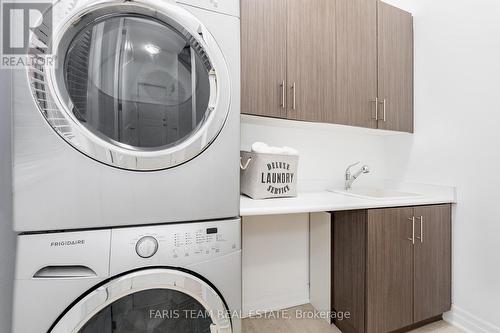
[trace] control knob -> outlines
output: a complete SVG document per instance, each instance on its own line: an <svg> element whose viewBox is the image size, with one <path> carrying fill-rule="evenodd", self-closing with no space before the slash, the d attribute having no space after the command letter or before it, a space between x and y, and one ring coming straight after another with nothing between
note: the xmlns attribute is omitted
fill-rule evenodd
<svg viewBox="0 0 500 333"><path fill-rule="evenodd" d="M135 249L136 249L136 252L140 257L145 258L149 258L151 257L157 252L158 248L158 241L152 236L144 236L137 241Z"/></svg>

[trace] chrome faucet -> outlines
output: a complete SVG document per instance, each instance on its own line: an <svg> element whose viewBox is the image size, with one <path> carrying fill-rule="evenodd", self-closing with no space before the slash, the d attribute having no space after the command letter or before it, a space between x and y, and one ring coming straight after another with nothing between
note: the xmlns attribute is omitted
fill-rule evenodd
<svg viewBox="0 0 500 333"><path fill-rule="evenodd" d="M345 172L345 190L347 191L351 190L353 182L362 174L368 174L370 171L369 166L365 165L359 170L353 174L351 173L350 169L355 166L359 164L361 162L357 162L347 167L347 168Z"/></svg>

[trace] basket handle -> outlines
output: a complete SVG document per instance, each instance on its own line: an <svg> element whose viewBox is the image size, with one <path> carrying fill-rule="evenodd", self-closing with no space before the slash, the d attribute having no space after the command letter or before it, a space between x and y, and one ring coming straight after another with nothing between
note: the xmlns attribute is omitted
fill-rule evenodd
<svg viewBox="0 0 500 333"><path fill-rule="evenodd" d="M252 157L249 157L244 165L242 163L242 157L240 157L240 166L241 170L245 170L249 167L248 166L252 159Z"/></svg>

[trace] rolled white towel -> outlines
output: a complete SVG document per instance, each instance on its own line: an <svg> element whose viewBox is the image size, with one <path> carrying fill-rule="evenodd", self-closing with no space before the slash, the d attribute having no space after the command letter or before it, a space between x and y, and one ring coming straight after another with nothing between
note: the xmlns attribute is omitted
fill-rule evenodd
<svg viewBox="0 0 500 333"><path fill-rule="evenodd" d="M298 155L299 154L297 150L293 148L289 147L274 147L262 142L255 142L252 146L251 148L252 152L258 153L271 154L292 155Z"/></svg>
<svg viewBox="0 0 500 333"><path fill-rule="evenodd" d="M261 142L255 142L252 146L252 152L258 153L271 154L283 154L283 149L278 147L269 146L268 144Z"/></svg>
<svg viewBox="0 0 500 333"><path fill-rule="evenodd" d="M281 155L284 154L283 148L270 146L269 149L270 149L270 153L273 154Z"/></svg>
<svg viewBox="0 0 500 333"><path fill-rule="evenodd" d="M283 148L283 154L290 155L298 156L299 154L298 150L295 149L287 146L286 146L284 147Z"/></svg>
<svg viewBox="0 0 500 333"><path fill-rule="evenodd" d="M261 142L254 142L251 147L251 151L257 153L271 153L270 147L265 143Z"/></svg>

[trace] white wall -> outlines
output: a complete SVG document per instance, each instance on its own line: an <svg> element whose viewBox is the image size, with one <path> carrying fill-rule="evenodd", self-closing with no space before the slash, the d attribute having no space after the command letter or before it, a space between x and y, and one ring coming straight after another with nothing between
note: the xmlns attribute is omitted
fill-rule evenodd
<svg viewBox="0 0 500 333"><path fill-rule="evenodd" d="M292 215L281 215L244 217L242 225L243 240L242 244L243 306L243 314L248 315L255 311L284 309L309 302L309 214L294 214Z"/></svg>
<svg viewBox="0 0 500 333"><path fill-rule="evenodd" d="M499 247L500 223L497 206L500 201L500 173L497 169L500 159L500 2L493 0L389 0L395 5L408 8L414 13L415 39L415 136L395 139L388 136L386 153L388 172L398 178L410 181L457 185L458 189L458 202L454 214L453 302L456 309L450 318L474 332L500 332L500 251ZM472 321L481 327L471 327L464 321Z"/></svg>
<svg viewBox="0 0 500 333"><path fill-rule="evenodd" d="M309 214L298 214L258 217L243 217L243 231L242 235L243 255L243 310L246 315L252 311L281 309L309 302ZM371 175L363 175L357 182L361 184L369 184L371 180L385 177L385 138L375 131L342 126L296 122L243 116L241 128L241 149L248 150L253 142L262 141L275 146L290 146L299 150L300 155L298 175L299 191L322 189L331 186L339 187L343 186L345 167L359 160L367 164L373 169Z"/></svg>
<svg viewBox="0 0 500 333"><path fill-rule="evenodd" d="M10 140L11 129L10 124L10 95L11 97L10 73L5 70L0 70L0 332L10 332L11 322L12 298L14 272L15 244L15 236L12 230L11 189L11 169Z"/></svg>
<svg viewBox="0 0 500 333"><path fill-rule="evenodd" d="M343 186L345 169L350 164L359 161L370 166L371 174L360 177L357 183L361 184L370 182L375 178L385 178L385 146L384 137L388 134L368 129L363 129L338 125L309 123L257 117L242 116L241 133L241 146L243 150L249 150L253 142L262 141L274 146L290 146L299 150L300 157L298 174L299 190L307 190L334 186L339 188ZM406 136L402 134L398 136Z"/></svg>

